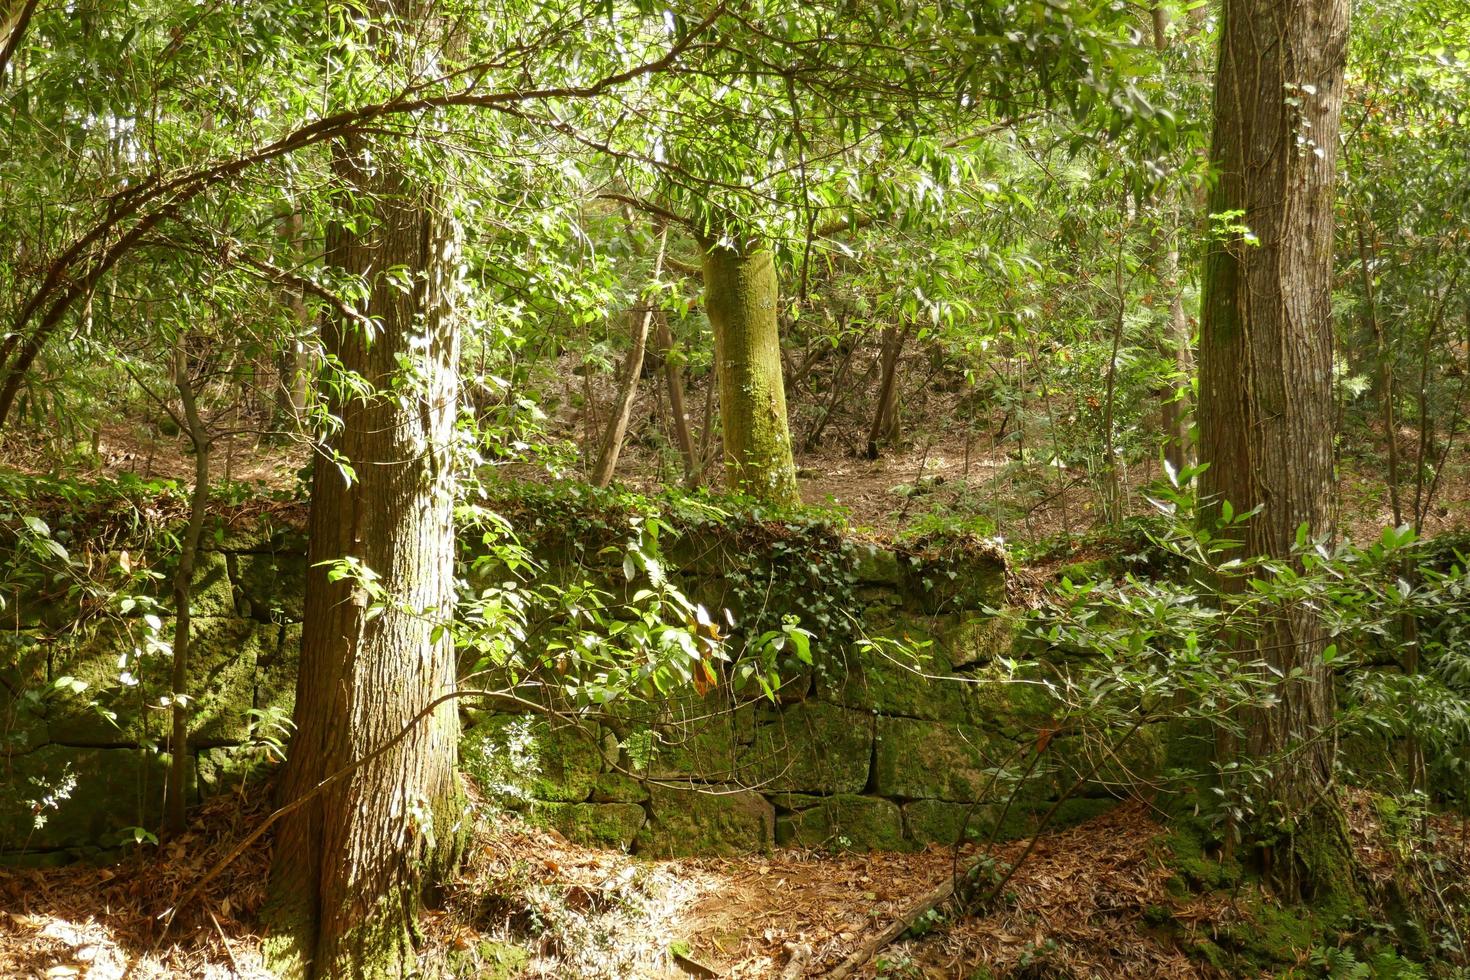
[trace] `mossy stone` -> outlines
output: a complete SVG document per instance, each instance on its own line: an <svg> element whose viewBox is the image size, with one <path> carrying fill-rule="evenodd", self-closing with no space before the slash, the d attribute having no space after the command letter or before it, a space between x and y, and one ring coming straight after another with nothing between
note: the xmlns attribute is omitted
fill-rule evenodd
<svg viewBox="0 0 1470 980"><path fill-rule="evenodd" d="M510 744L524 735L528 742L529 764L525 772L509 774L525 793L536 800L558 802L582 802L589 798L603 767L600 729L569 724L555 724L545 718L503 714L484 716L463 736L480 744L479 753L491 758L508 750Z"/></svg>
<svg viewBox="0 0 1470 980"><path fill-rule="evenodd" d="M902 815L898 805L889 800L868 796L843 794L835 796L814 798L814 804L777 818L776 839L779 845L858 851L890 851L911 849L904 837Z"/></svg>
<svg viewBox="0 0 1470 980"><path fill-rule="evenodd" d="M29 753L8 758L6 771L0 775L0 850L49 849L115 843L122 829L135 826L157 829L168 757L143 749L94 749L49 745ZM36 804L49 797L51 802L41 805L42 824L36 827Z"/></svg>
<svg viewBox="0 0 1470 980"><path fill-rule="evenodd" d="M868 783L873 741L874 719L870 714L820 702L806 702L767 714L765 722L757 726L745 769L754 783L767 792L809 792L829 795L860 792Z"/></svg>
<svg viewBox="0 0 1470 980"><path fill-rule="evenodd" d="M647 786L643 781L635 779L618 772L602 772L595 777L591 798L592 802L622 802L641 803L649 798Z"/></svg>
<svg viewBox="0 0 1470 980"><path fill-rule="evenodd" d="M646 810L638 803L626 802L592 803L568 803L536 802L528 810L528 819L532 822L551 826L573 842L587 846L614 847L626 850L631 846L647 818Z"/></svg>
<svg viewBox="0 0 1470 980"><path fill-rule="evenodd" d="M912 656L882 648L855 646L848 650L840 662L822 665L818 675L818 695L821 699L860 710L932 720L967 721L971 717L963 682L936 680L952 673L951 665L923 623L915 619L901 618L896 623L882 627L883 635L893 637L913 651Z"/></svg>
<svg viewBox="0 0 1470 980"><path fill-rule="evenodd" d="M970 674L970 682L965 689L970 722L1013 737L1033 741L1036 731L1050 726L1061 704L1037 665L1021 665L1014 671L999 664L992 663Z"/></svg>
<svg viewBox="0 0 1470 980"><path fill-rule="evenodd" d="M243 607L241 612L261 622L299 622L303 617L305 585L307 563L304 555L287 552L244 553L234 556L235 577Z"/></svg>
<svg viewBox="0 0 1470 980"><path fill-rule="evenodd" d="M223 551L203 550L197 554L191 584L189 603L190 614L194 617L232 617L238 615L237 594L229 569L230 558ZM170 611L174 609L171 590L167 598L167 607Z"/></svg>
<svg viewBox="0 0 1470 980"><path fill-rule="evenodd" d="M1117 738L1065 737L1051 740L1049 754L1057 769L1062 785L1069 787L1081 781L1075 792L1082 796L1112 795L1120 796L1149 791L1156 785L1165 765L1165 744L1161 725L1147 725L1136 729L1125 741Z"/></svg>
<svg viewBox="0 0 1470 980"><path fill-rule="evenodd" d="M951 846L959 842L963 833L964 840L983 842L994 840L1000 842L1031 836L1034 831L1037 812L1044 809L1044 805L1036 802L1017 801L1008 807L1002 803L976 805L932 800L914 800L903 805L903 816L906 836L917 846L933 844Z"/></svg>
<svg viewBox="0 0 1470 980"><path fill-rule="evenodd" d="M64 692L54 699L47 712L49 737L51 741L108 745L136 743L161 737L171 723L169 709L158 707L171 691L171 659L167 654L145 652L140 660L133 660L128 668L134 683L124 683L119 660L143 641L141 620L106 620L89 633L77 636L70 646L56 651L53 675L70 675L88 686L78 693ZM256 705L256 668L260 660L274 656L280 642L279 628L240 618L192 618L189 656L190 738L210 742L240 740L247 736L250 724L249 709ZM173 622L164 620L160 639L171 642Z"/></svg>
<svg viewBox="0 0 1470 980"><path fill-rule="evenodd" d="M854 561L853 575L856 581L867 584L898 585L901 579L899 556L893 551L873 543L861 543L855 545L852 550Z"/></svg>
<svg viewBox="0 0 1470 980"><path fill-rule="evenodd" d="M938 630L938 639L951 665L956 669L976 664L986 664L1011 652L1017 635L1017 620L1007 615L960 614Z"/></svg>
<svg viewBox="0 0 1470 980"><path fill-rule="evenodd" d="M975 726L904 718L877 718L873 776L874 788L880 795L897 798L992 802L1010 792L1004 767L1014 765L1015 743Z"/></svg>
<svg viewBox="0 0 1470 980"><path fill-rule="evenodd" d="M649 786L651 815L638 834L635 843L635 853L650 857L705 856L733 856L769 850L773 846L775 814L772 804L758 793L726 785L687 784L679 787L655 783Z"/></svg>
<svg viewBox="0 0 1470 980"><path fill-rule="evenodd" d="M965 552L960 554L939 556L912 555L900 557L901 591L914 606L927 614L956 613L1000 608L1006 603L1005 564L999 557Z"/></svg>
<svg viewBox="0 0 1470 980"><path fill-rule="evenodd" d="M631 759L629 768L644 777L656 779L682 779L695 778L715 782L735 780L750 781L743 769L749 765L747 749L755 735L756 706L752 704L731 704L729 700L714 694L707 697L688 694L667 699L656 706L639 705L630 709L632 741L648 744L647 757Z"/></svg>

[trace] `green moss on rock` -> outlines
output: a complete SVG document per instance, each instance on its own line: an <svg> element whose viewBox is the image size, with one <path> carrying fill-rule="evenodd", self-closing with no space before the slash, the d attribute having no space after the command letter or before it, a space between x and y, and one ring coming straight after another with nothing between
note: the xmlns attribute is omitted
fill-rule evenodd
<svg viewBox="0 0 1470 980"><path fill-rule="evenodd" d="M630 847L646 821L647 815L642 805L630 802L588 803L565 803L537 802L532 805L526 817L532 822L553 827L572 842L588 846L615 847L626 850Z"/></svg>
<svg viewBox="0 0 1470 980"><path fill-rule="evenodd" d="M756 728L754 741L749 751L748 777L767 792L805 792L829 795L860 792L868 783L873 740L874 720L870 714L819 702L807 702L765 715L766 720Z"/></svg>
<svg viewBox="0 0 1470 980"><path fill-rule="evenodd" d="M897 621L881 626L882 634L899 640L907 649L877 648L855 645L838 662L820 664L817 692L821 699L859 710L933 720L964 722L971 718L963 683L933 680L953 672L950 664L923 621L900 617Z"/></svg>
<svg viewBox="0 0 1470 980"><path fill-rule="evenodd" d="M591 798L592 802L624 802L641 803L649 798L648 788L644 782L617 772L602 772L595 777Z"/></svg>
<svg viewBox="0 0 1470 980"><path fill-rule="evenodd" d="M483 783L504 783L537 800L556 802L582 802L589 798L603 770L601 731L595 728L553 723L544 718L516 715L490 715L483 718L464 734L465 758L470 772Z"/></svg>
<svg viewBox="0 0 1470 980"><path fill-rule="evenodd" d="M305 555L288 552L241 553L234 557L235 575L244 614L262 622L298 622L302 619L307 565Z"/></svg>
<svg viewBox="0 0 1470 980"><path fill-rule="evenodd" d="M155 829L161 816L160 807L168 757L143 749L85 749L68 746L48 745L29 753L10 757L4 774L0 774L0 851L78 847L116 843L124 828L138 826Z"/></svg>
<svg viewBox="0 0 1470 980"><path fill-rule="evenodd" d="M901 718L879 717L876 722L876 740L873 777L875 791L881 795L899 798L989 802L1004 798L1011 786L1004 774L1015 752L1015 743L974 726ZM1046 790L1038 786L1035 791L1045 795Z"/></svg>
<svg viewBox="0 0 1470 980"><path fill-rule="evenodd" d="M776 840L779 845L854 851L903 850L910 846L904 837L902 815L898 806L891 801L876 797L845 794L829 797L805 797L811 804L776 819ZM789 802L803 802L800 797Z"/></svg>
<svg viewBox="0 0 1470 980"><path fill-rule="evenodd" d="M774 844L774 807L760 794L730 786L691 784L684 788L650 783L650 818L638 834L635 844L636 854L654 857L668 857L698 855L731 856L768 850Z"/></svg>

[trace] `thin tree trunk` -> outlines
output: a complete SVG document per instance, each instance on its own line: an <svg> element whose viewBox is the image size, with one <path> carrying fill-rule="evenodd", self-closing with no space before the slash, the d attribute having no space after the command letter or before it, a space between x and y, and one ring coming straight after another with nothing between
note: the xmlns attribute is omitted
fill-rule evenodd
<svg viewBox="0 0 1470 980"><path fill-rule="evenodd" d="M1397 440L1393 363L1387 345L1378 311L1376 294L1369 262L1370 256L1361 214L1357 228L1360 275L1364 292L1364 314L1374 338L1378 365L1378 395L1383 423L1388 444L1389 465L1387 479L1393 518L1395 528L1403 524L1400 490L1400 468Z"/></svg>
<svg viewBox="0 0 1470 980"><path fill-rule="evenodd" d="M671 425L683 462L685 486L692 488L698 485L701 468L687 411L686 394L682 363L675 349L672 335L665 315L661 312L656 319L656 333L655 338L663 359L663 368L669 397L671 414Z"/></svg>
<svg viewBox="0 0 1470 980"><path fill-rule="evenodd" d="M186 432L194 450L195 462L189 521L181 544L180 557L174 580L175 618L170 703L172 726L166 796L165 829L170 835L182 832L185 826L187 775L190 758L188 729L190 713L188 683L189 673L192 581L206 513L210 479L211 439L199 413L196 393L189 373L184 341L181 336L174 353L173 377L183 412Z"/></svg>
<svg viewBox="0 0 1470 980"><path fill-rule="evenodd" d="M1211 161L1218 176L1209 198L1209 212L1245 224L1252 233L1216 235L1206 256L1200 356L1200 455L1210 464L1200 481L1206 522L1218 516L1222 500L1241 513L1262 508L1244 527L1242 547L1247 555L1290 556L1301 525L1312 536L1333 536L1332 318L1331 297L1334 186L1350 0L1280 3L1275 0L1224 0ZM1322 620L1311 609L1296 606L1274 610L1259 625L1257 655L1276 676L1276 704L1254 710L1247 718L1249 756L1271 768L1258 802L1260 819L1279 829L1285 820L1284 847L1260 850L1270 879L1286 894L1300 896L1352 885L1343 873L1351 858L1330 793L1334 762L1331 672L1321 657L1327 638ZM1238 576L1220 582L1225 590L1245 587Z"/></svg>
<svg viewBox="0 0 1470 980"><path fill-rule="evenodd" d="M296 728L281 786L283 804L304 797L328 775L371 754L456 683L453 641L443 624L452 616L454 556L452 442L458 395L458 333L451 310L458 246L444 189L453 180L426 182L395 164L399 149L375 137L353 134L336 144L332 169L339 183L354 192L361 220L328 228L327 263L363 280L369 292L362 312L375 322L371 339L354 317L323 323L323 346L337 370L352 372L371 388L365 392L329 379L324 391L332 414L342 422L315 456L303 635L294 714ZM419 900L457 859L462 812L455 767L459 725L454 705L447 701L415 724L408 736L282 820L276 839L267 913L271 967L287 977L407 975L414 972L412 933ZM421 41L439 29L428 5L373 0L372 14L416 32ZM394 270L406 270L412 286L404 290Z"/></svg>
<svg viewBox="0 0 1470 980"><path fill-rule="evenodd" d="M772 253L754 242L736 246L708 243L703 250L706 311L714 332L727 486L731 489L770 503L800 504L788 425L777 318L777 277Z"/></svg>
<svg viewBox="0 0 1470 980"><path fill-rule="evenodd" d="M645 355L649 330L657 311L651 304L630 311L631 345L623 364L618 400L604 432L599 453L591 477L591 482L598 487L607 487L612 480L634 406ZM661 274L667 239L667 231L661 234L654 266L653 279L656 284Z"/></svg>
<svg viewBox="0 0 1470 980"><path fill-rule="evenodd" d="M876 460L879 455L879 444L895 438L898 430L898 389L897 380L903 348L911 326L907 322L901 327L885 326L882 332L880 355L881 370L876 411L870 429L867 442L867 459Z"/></svg>

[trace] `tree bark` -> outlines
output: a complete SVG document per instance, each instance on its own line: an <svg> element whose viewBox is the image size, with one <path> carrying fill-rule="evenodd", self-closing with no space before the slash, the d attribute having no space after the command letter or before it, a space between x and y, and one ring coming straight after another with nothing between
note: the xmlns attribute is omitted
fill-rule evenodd
<svg viewBox="0 0 1470 980"><path fill-rule="evenodd" d="M671 425L683 461L685 486L692 489L699 485L702 467L695 444L688 415L686 393L681 356L676 352L672 335L665 314L659 313L656 320L656 341L663 359L663 368L669 396L672 420Z"/></svg>
<svg viewBox="0 0 1470 980"><path fill-rule="evenodd" d="M606 487L611 483L625 437L637 394L638 384L643 368L649 330L656 312L653 306L648 305L630 311L631 345L622 367L622 376L617 403L605 429L598 456L591 477L591 482L598 487ZM668 233L664 232L661 236L654 267L654 280L656 284L661 274Z"/></svg>
<svg viewBox="0 0 1470 980"><path fill-rule="evenodd" d="M1350 0L1225 0L1223 11L1211 158L1217 177L1208 202L1215 229L1205 262L1200 357L1200 429L1202 458L1210 463L1200 482L1207 522L1229 501L1237 513L1262 508L1244 527L1241 549L1250 555L1289 556L1301 524L1313 537L1333 535L1332 320L1330 298L1333 239L1333 197ZM1274 705L1253 711L1247 719L1249 755L1271 767L1260 816L1285 823L1285 846L1266 855L1269 877L1288 894L1307 895L1339 884L1344 846L1325 846L1324 834L1341 823L1328 798L1334 763L1331 675L1321 657L1327 637L1322 621L1309 608L1276 608L1259 626L1257 656L1280 676ZM1218 229L1237 220L1249 233ZM1225 589L1244 587L1237 577L1221 583Z"/></svg>
<svg viewBox="0 0 1470 980"><path fill-rule="evenodd" d="M706 311L714 332L727 487L769 503L792 505L800 503L787 417L777 317L777 277L772 252L756 243L747 242L736 245L706 243L703 252Z"/></svg>
<svg viewBox="0 0 1470 980"><path fill-rule="evenodd" d="M903 348L911 325L906 323L901 327L889 325L883 328L881 339L880 364L880 380L876 410L869 432L866 450L868 459L875 460L879 457L879 444L897 437L899 424L898 407L898 386L897 381Z"/></svg>
<svg viewBox="0 0 1470 980"><path fill-rule="evenodd" d="M170 704L171 713L170 764L166 791L165 830L171 834L181 833L185 826L187 774L190 757L188 749L188 730L190 713L188 684L190 648L192 579L200 545L209 492L212 440L199 412L196 393L188 368L185 338L181 337L174 353L174 381L183 412L183 421L195 455L195 469L189 519L181 545L180 559L174 578L175 619Z"/></svg>
<svg viewBox="0 0 1470 980"><path fill-rule="evenodd" d="M323 323L325 399L340 424L318 449L314 468L304 626L294 714L296 728L281 786L283 804L306 795L329 774L357 762L398 733L431 702L456 686L452 638L443 627L453 609L454 491L450 448L457 407L458 336L451 309L458 247L443 189L453 180L427 182L399 165L398 147L355 134L339 141L334 151L333 175L356 196L360 220L328 228L327 262L365 282L372 337L355 316ZM456 763L459 718L448 701L421 719L401 742L324 790L282 822L275 843L268 913L271 967L287 977L398 976L413 973L412 922L421 897L457 858L460 813ZM426 6L372 3L377 17L399 16L427 35Z"/></svg>

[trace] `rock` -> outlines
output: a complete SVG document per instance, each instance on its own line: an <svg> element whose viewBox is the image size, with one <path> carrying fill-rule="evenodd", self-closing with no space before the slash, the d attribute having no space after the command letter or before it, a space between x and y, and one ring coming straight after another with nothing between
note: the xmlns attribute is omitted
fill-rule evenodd
<svg viewBox="0 0 1470 980"><path fill-rule="evenodd" d="M637 854L653 857L670 857L696 855L733 856L768 850L774 843L774 808L765 798L756 793L727 785L691 784L678 788L657 784L649 784L651 817L636 836L635 849Z"/></svg>
<svg viewBox="0 0 1470 980"><path fill-rule="evenodd" d="M244 553L234 556L235 578L245 614L261 622L299 622L303 617L303 609L307 563L304 555L288 552Z"/></svg>
<svg viewBox="0 0 1470 980"><path fill-rule="evenodd" d="M1053 740L1049 752L1058 770L1061 786L1068 788L1081 779L1083 784L1075 791L1078 796L1112 795L1119 798L1133 792L1149 791L1157 782L1165 764L1165 746L1161 733L1162 725L1146 725L1136 730L1123 742L1121 733L1111 736L1066 737Z"/></svg>
<svg viewBox="0 0 1470 980"><path fill-rule="evenodd" d="M939 631L938 639L951 665L956 669L979 663L984 664L1010 653L1017 634L1016 620L1007 615L971 615L959 615L948 625Z"/></svg>
<svg viewBox="0 0 1470 980"><path fill-rule="evenodd" d="M593 726L583 727L551 722L543 718L523 715L487 715L463 736L462 748L465 769L487 793L553 802L580 802L588 799L602 770L601 732Z"/></svg>
<svg viewBox="0 0 1470 980"><path fill-rule="evenodd" d="M894 798L992 802L1003 799L1011 790L1010 779L1021 772L1015 743L974 726L900 718L879 717L876 724L873 782L877 794ZM1026 795L1045 794L1051 789L1038 783Z"/></svg>
<svg viewBox="0 0 1470 980"><path fill-rule="evenodd" d="M627 768L641 776L654 779L679 779L696 778L714 782L732 781L751 782L751 776L742 770L749 765L747 748L755 736L756 705L752 703L733 705L726 699L714 694L707 697L688 694L669 698L656 706L638 705L630 712L636 715L629 737L623 740L629 760Z"/></svg>
<svg viewBox="0 0 1470 980"><path fill-rule="evenodd" d="M1036 732L1051 725L1060 704L1045 681L1042 670L1035 665L1020 665L1014 672L999 664L992 664L968 675L972 681L966 687L970 722L1020 740L1034 742Z"/></svg>
<svg viewBox="0 0 1470 980"><path fill-rule="evenodd" d="M142 827L155 831L161 818L162 793L168 756L144 749L93 749L48 745L30 753L10 757L6 771L0 778L0 851L62 848L117 843L124 828Z"/></svg>
<svg viewBox="0 0 1470 980"><path fill-rule="evenodd" d="M966 841L982 842L1011 840L1029 834L1030 828L1031 804L1015 803L1007 813L1004 804L971 804L924 800L916 800L903 805L903 819L906 837L917 846L932 844L951 846L960 841L962 833Z"/></svg>
<svg viewBox="0 0 1470 980"><path fill-rule="evenodd" d="M758 726L743 771L762 791L832 794L861 792L868 782L873 740L874 719L870 714L819 702L808 702L789 707L767 716L770 720Z"/></svg>
<svg viewBox="0 0 1470 980"><path fill-rule="evenodd" d="M788 797L787 802L811 801L809 805L777 818L776 838L779 845L854 851L903 850L909 846L904 837L901 810L892 801L876 797L845 794L828 797Z"/></svg>
<svg viewBox="0 0 1470 980"><path fill-rule="evenodd" d="M906 555L899 562L902 592L918 609L929 615L998 609L1005 605L1005 562L1001 557L966 551L950 555Z"/></svg>
<svg viewBox="0 0 1470 980"><path fill-rule="evenodd" d="M107 620L54 654L53 676L67 675L86 683L84 690L59 692L47 711L49 739L56 742L122 746L159 738L170 723L170 711L160 706L171 690L171 655L150 651L142 620ZM236 618L199 618L191 621L188 693L191 699L190 738L202 741L240 740L247 736L250 724L249 709L256 704L256 667L259 660L273 658L280 644L279 627ZM136 647L144 651L140 659L131 657L127 669L133 684L124 680L120 659ZM164 619L158 638L171 644L173 621Z"/></svg>
<svg viewBox="0 0 1470 980"><path fill-rule="evenodd" d="M934 680L951 674L951 665L922 622L901 617L896 623L880 627L881 635L896 638L900 646L855 644L838 663L822 663L818 678L818 697L853 709L934 720L961 722L971 719L963 682Z"/></svg>
<svg viewBox="0 0 1470 980"><path fill-rule="evenodd" d="M870 543L863 543L853 546L853 555L855 559L854 578L860 583L896 585L900 582L899 556L889 549Z"/></svg>
<svg viewBox="0 0 1470 980"><path fill-rule="evenodd" d="M625 802L640 803L648 800L649 794L645 783L617 772L602 772L595 777L591 798L592 802Z"/></svg>
<svg viewBox="0 0 1470 980"><path fill-rule="evenodd" d="M587 846L615 847L626 850L630 847L647 819L647 814L640 804L628 802L593 803L564 803L538 802L533 804L528 812L528 820L551 826L573 842Z"/></svg>
<svg viewBox="0 0 1470 980"><path fill-rule="evenodd" d="M229 572L229 561L225 553L212 550L202 550L197 554L192 580L189 606L191 617L232 617L237 615L236 591ZM166 598L166 607L170 612L174 609L171 589Z"/></svg>

